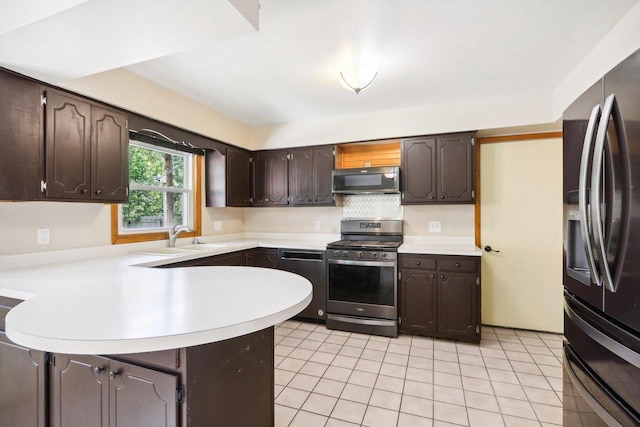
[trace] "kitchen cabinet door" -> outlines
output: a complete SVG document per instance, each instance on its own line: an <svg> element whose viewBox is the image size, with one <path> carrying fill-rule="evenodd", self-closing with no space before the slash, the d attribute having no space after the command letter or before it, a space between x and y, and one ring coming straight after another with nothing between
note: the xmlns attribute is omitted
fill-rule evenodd
<svg viewBox="0 0 640 427"><path fill-rule="evenodd" d="M0 157L0 200L39 200L43 198L40 186L44 171L43 162L44 149L43 145L43 122L44 112L41 103L42 87L38 84L6 72L0 72L0 142L2 153Z"/></svg>
<svg viewBox="0 0 640 427"><path fill-rule="evenodd" d="M226 158L226 205L230 207L244 207L251 206L251 178L250 159L251 155L248 151L234 148L228 146Z"/></svg>
<svg viewBox="0 0 640 427"><path fill-rule="evenodd" d="M157 371L111 359L109 373L110 427L133 427L144 426L167 427L177 427L179 423L178 412L177 392L179 384L177 375Z"/></svg>
<svg viewBox="0 0 640 427"><path fill-rule="evenodd" d="M270 184L270 200L269 205L288 205L288 197L289 193L288 188L288 152L284 150L279 150L270 153L269 158L268 177Z"/></svg>
<svg viewBox="0 0 640 427"><path fill-rule="evenodd" d="M50 377L50 403L51 427L109 427L109 359L102 357L90 355L73 355L55 354Z"/></svg>
<svg viewBox="0 0 640 427"><path fill-rule="evenodd" d="M292 150L289 154L289 187L291 204L295 206L314 205L314 153L313 149L302 149L300 150Z"/></svg>
<svg viewBox="0 0 640 427"><path fill-rule="evenodd" d="M406 139L402 141L401 176L402 204L419 204L432 203L436 202L436 139L426 137L418 138Z"/></svg>
<svg viewBox="0 0 640 427"><path fill-rule="evenodd" d="M252 250L247 253L247 265L251 266L269 268L276 268L277 264L277 259L278 249L258 248Z"/></svg>
<svg viewBox="0 0 640 427"><path fill-rule="evenodd" d="M75 200L90 200L91 160L91 105L87 102L75 97L51 89L47 92L46 109L46 197L51 198Z"/></svg>
<svg viewBox="0 0 640 427"><path fill-rule="evenodd" d="M437 280L436 276L437 272L433 270L402 270L400 285L400 295L401 331L413 334L423 335L437 332Z"/></svg>
<svg viewBox="0 0 640 427"><path fill-rule="evenodd" d="M45 378L46 374L45 353L20 346L15 344L7 338L4 332L0 330L0 426L43 427L47 426L46 415L46 397Z"/></svg>
<svg viewBox="0 0 640 427"><path fill-rule="evenodd" d="M288 154L286 150L278 150L276 151L262 151L254 153L253 162L253 206L263 206L288 205Z"/></svg>
<svg viewBox="0 0 640 427"><path fill-rule="evenodd" d="M178 425L178 402L176 398L179 384L178 376L95 355L72 355L56 354L54 358L50 387L51 427L129 427L145 426L174 427Z"/></svg>
<svg viewBox="0 0 640 427"><path fill-rule="evenodd" d="M128 159L129 136L128 125L128 120L126 116L115 111L92 105L91 110L91 199L124 203L128 201L129 168Z"/></svg>
<svg viewBox="0 0 640 427"><path fill-rule="evenodd" d="M475 150L473 137L469 134L461 134L442 137L437 137L437 176L436 180L437 186L437 197L439 202L454 203L473 202L475 199Z"/></svg>
<svg viewBox="0 0 640 427"><path fill-rule="evenodd" d="M270 192L269 172L268 168L269 164L269 159L268 152L255 152L253 156L253 162L252 166L253 170L253 197L252 206L266 206L270 200Z"/></svg>
<svg viewBox="0 0 640 427"><path fill-rule="evenodd" d="M313 201L314 205L335 206L335 198L332 189L332 174L335 164L335 146L328 146L324 147L317 147L313 149Z"/></svg>
<svg viewBox="0 0 640 427"><path fill-rule="evenodd" d="M444 272L440 271L437 284L438 290L437 325L438 333L444 337L452 339L470 341L479 341L479 284L477 274Z"/></svg>

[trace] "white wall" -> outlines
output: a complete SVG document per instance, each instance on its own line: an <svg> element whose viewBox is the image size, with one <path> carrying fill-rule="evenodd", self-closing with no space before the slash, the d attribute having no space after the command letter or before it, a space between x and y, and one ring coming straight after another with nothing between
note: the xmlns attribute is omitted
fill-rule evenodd
<svg viewBox="0 0 640 427"><path fill-rule="evenodd" d="M250 127L165 88L151 81L125 69L118 69L93 75L61 84L65 88L94 98L192 131L225 142L238 146L248 148L250 144Z"/></svg>
<svg viewBox="0 0 640 427"><path fill-rule="evenodd" d="M251 131L251 144L253 149L266 149L359 141L429 134L505 127L554 122L551 116L551 98L532 93L520 96L484 99L456 103L347 116L255 127Z"/></svg>
<svg viewBox="0 0 640 427"><path fill-rule="evenodd" d="M561 83L557 85L553 92L553 116L559 118L567 107L580 95L595 82L624 59L640 47L640 2L606 35L578 65L574 70L569 73Z"/></svg>

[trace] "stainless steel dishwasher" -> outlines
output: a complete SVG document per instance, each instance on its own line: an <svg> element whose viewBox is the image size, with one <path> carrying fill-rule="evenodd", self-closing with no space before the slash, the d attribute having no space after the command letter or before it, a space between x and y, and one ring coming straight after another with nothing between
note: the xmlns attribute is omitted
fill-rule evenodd
<svg viewBox="0 0 640 427"><path fill-rule="evenodd" d="M325 321L326 317L326 276L325 251L289 249L279 249L278 256L277 268L286 271L294 273L304 277L310 281L313 287L313 298L311 302L298 316L302 318Z"/></svg>

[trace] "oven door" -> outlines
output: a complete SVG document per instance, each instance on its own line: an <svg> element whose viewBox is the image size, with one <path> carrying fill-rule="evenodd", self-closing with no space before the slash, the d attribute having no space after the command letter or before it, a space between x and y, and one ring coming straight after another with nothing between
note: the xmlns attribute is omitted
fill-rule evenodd
<svg viewBox="0 0 640 427"><path fill-rule="evenodd" d="M364 317L368 317L397 320L397 263L380 261L357 261L337 259L328 259L328 291L327 312L333 313Z"/></svg>

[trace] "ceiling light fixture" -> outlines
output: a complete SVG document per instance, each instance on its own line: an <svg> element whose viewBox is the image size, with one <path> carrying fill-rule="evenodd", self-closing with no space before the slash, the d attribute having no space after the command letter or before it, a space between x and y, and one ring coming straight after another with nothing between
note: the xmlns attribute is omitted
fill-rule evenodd
<svg viewBox="0 0 640 427"><path fill-rule="evenodd" d="M355 87L348 82L342 72L339 73L341 80L341 82L345 88L354 92L358 94L362 91L368 88L373 84L377 77L378 73L377 71L368 83L360 87Z"/></svg>

